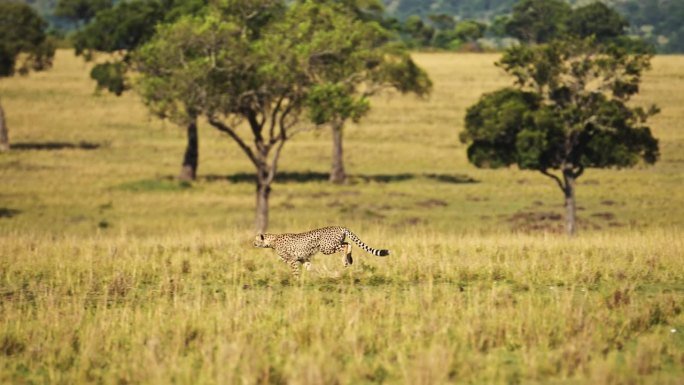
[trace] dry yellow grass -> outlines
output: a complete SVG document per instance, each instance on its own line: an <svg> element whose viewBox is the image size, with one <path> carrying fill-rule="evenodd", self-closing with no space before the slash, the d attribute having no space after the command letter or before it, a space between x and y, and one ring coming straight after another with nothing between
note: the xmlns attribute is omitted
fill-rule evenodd
<svg viewBox="0 0 684 385"><path fill-rule="evenodd" d="M68 51L59 51L53 71L0 81L0 95L17 149L0 157L0 383L209 384L510 383L681 384L684 377L684 233L684 126L684 56L656 57L636 103L656 103L664 110L651 123L661 141L662 159L657 165L626 170L587 170L578 187L580 237L571 240L551 231L560 224L553 214L562 212L560 192L545 176L514 170L479 170L467 164L464 146L457 141L465 109L482 94L510 82L493 64L497 55L418 54L415 59L428 70L436 86L428 101L388 94L378 98L368 119L345 130L347 170L354 175L349 186L331 186L325 181L331 144L328 132L305 134L286 145L281 168L290 176L274 186L271 230L298 231L330 224L346 224L370 245L392 249L391 258L375 258L355 249L355 265L344 271L340 257L316 257L314 270L295 283L271 251L250 248L255 188L243 175L253 170L233 142L204 125L200 133L200 180L188 189L169 179L178 172L184 144L183 130L150 118L135 96L94 96L86 65ZM77 146L50 151L29 149L50 142ZM531 231L540 215L552 218L541 221L541 230ZM78 148L81 142L97 145L96 149Z"/></svg>
<svg viewBox="0 0 684 385"><path fill-rule="evenodd" d="M227 227L251 229L254 194L251 182L226 183L225 176L253 172L251 164L230 139L206 125L200 126L200 181L191 189L177 189L165 180L177 174L184 146L184 130L151 118L133 94L119 98L109 95L93 96L94 85L88 78L88 67L68 51L60 51L53 71L0 81L0 91L14 143L85 142L101 145L97 150L15 151L0 158L0 175L9 188L3 190L2 207L22 212L10 221L0 221L0 229L82 234L93 233L103 220L109 224L108 232L159 234L181 231L188 220L194 229L218 232ZM561 213L562 198L551 180L537 173L515 170L479 170L468 164L457 134L462 130L464 110L482 93L506 85L509 81L493 64L497 55L419 54L416 61L429 70L436 88L428 101L388 94L375 101L373 113L360 125L347 127L345 135L347 167L352 175L381 177L339 188L328 185L321 174L328 172L331 146L328 132L304 134L286 145L281 164L282 171L304 178L306 183L276 183L272 198L271 230L282 232L339 222L360 226L373 221L395 227L420 222L439 230L499 232L514 229L509 220L515 213L532 211ZM654 134L661 139L662 159L656 166L624 170L590 170L579 180L578 199L583 229L624 230L684 226L684 194L680 193L684 180L684 134L681 126L684 82L680 69L684 64L683 56L655 57L653 70L647 74L638 103L657 103L664 111L653 119ZM479 183L448 183L474 180ZM437 180L426 175L447 177Z"/></svg>
<svg viewBox="0 0 684 385"><path fill-rule="evenodd" d="M317 270L296 283L270 253L251 251L239 231L228 237L196 233L180 238L67 238L60 240L19 236L0 240L2 253L2 317L0 321L0 380L4 383L235 383L290 383L294 384L367 383L437 384L442 383L680 383L684 353L682 302L682 238L672 232L658 231L635 236L595 235L576 240L522 236L457 236L423 231L404 235L370 233L366 238L382 240L397 253L389 260L357 255L355 268L342 272L340 257L315 260Z"/></svg>

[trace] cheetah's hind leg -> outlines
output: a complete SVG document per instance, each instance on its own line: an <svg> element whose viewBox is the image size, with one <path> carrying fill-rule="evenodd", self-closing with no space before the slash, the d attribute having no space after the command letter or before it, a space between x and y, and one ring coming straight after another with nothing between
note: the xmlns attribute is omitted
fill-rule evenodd
<svg viewBox="0 0 684 385"><path fill-rule="evenodd" d="M344 267L347 267L353 264L352 252L352 248L350 244L345 242L344 242L338 247L338 251L340 252L344 251L345 252L344 261Z"/></svg>
<svg viewBox="0 0 684 385"><path fill-rule="evenodd" d="M344 264L346 268L347 267L353 264L353 259L351 253L345 255L345 260Z"/></svg>

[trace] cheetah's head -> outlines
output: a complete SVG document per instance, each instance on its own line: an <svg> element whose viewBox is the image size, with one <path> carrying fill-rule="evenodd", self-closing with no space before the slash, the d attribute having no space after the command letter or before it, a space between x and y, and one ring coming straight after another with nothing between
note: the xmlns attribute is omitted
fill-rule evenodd
<svg viewBox="0 0 684 385"><path fill-rule="evenodd" d="M256 247L263 248L267 248L272 247L272 243L273 237L269 234L258 234L255 238L253 245Z"/></svg>

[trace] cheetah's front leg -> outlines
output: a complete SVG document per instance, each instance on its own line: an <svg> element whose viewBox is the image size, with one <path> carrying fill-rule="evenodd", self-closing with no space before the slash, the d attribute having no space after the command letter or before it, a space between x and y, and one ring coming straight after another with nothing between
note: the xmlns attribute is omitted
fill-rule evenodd
<svg viewBox="0 0 684 385"><path fill-rule="evenodd" d="M293 275L296 278L298 278L300 274L299 265L299 261L295 258L294 258L287 254L279 254L280 259L285 263L289 265Z"/></svg>
<svg viewBox="0 0 684 385"><path fill-rule="evenodd" d="M293 258L287 261L287 262L291 269L292 273L295 278L299 278L300 275L300 271L299 266L300 262L296 259Z"/></svg>

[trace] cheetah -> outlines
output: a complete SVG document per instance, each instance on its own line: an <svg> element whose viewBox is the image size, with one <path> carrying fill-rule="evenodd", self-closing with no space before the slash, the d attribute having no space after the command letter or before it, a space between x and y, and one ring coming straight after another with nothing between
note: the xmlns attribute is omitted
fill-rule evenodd
<svg viewBox="0 0 684 385"><path fill-rule="evenodd" d="M390 254L389 250L371 248L365 244L353 233L345 227L326 227L296 234L260 234L255 237L254 246L261 248L273 248L282 261L289 265L294 276L299 277L299 264L303 264L307 270L311 270L311 257L319 251L326 255L344 251L344 266L347 267L353 263L351 244L344 242L347 237L367 252L376 256L384 257Z"/></svg>

